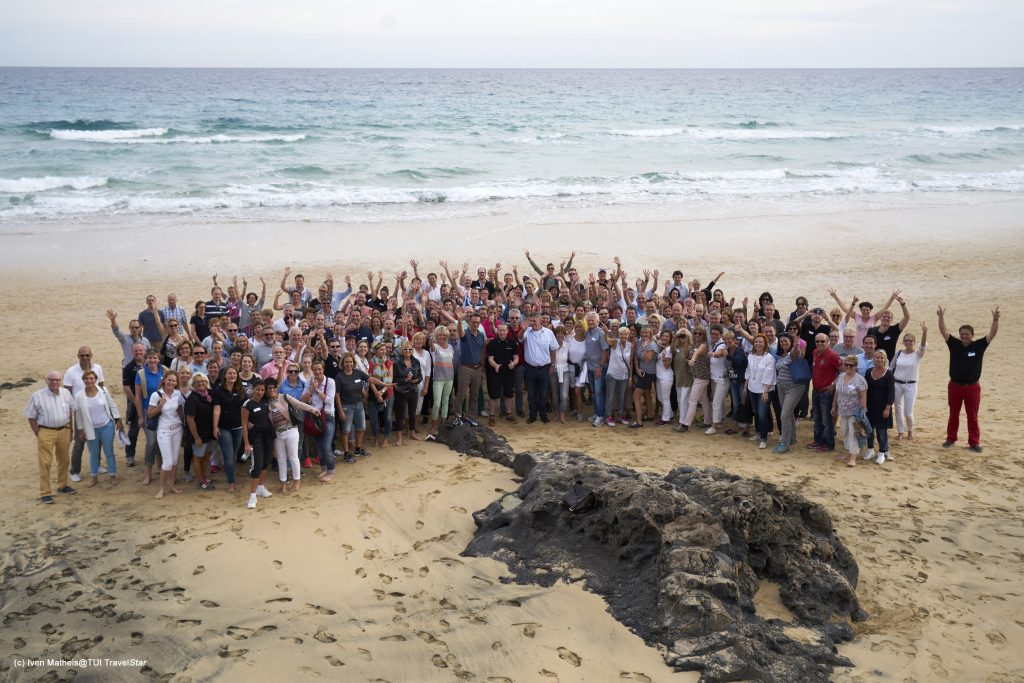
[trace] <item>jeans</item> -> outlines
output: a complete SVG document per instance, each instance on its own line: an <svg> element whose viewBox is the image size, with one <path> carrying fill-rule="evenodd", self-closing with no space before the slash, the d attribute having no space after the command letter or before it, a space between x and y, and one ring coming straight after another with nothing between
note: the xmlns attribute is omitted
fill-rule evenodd
<svg viewBox="0 0 1024 683"><path fill-rule="evenodd" d="M712 416L711 406L707 396L707 388L710 380L698 379L695 378L688 396L688 401L685 410L685 416L680 422L688 427L692 424L695 417L698 403L701 405L703 413L703 419L706 424ZM681 406L681 413L684 411Z"/></svg>
<svg viewBox="0 0 1024 683"><path fill-rule="evenodd" d="M106 454L107 467L108 473L112 476L116 474L116 467L114 456L113 442L115 431L115 424L112 420L105 425L94 429L95 438L87 441L90 457L90 473L93 478L97 476L100 463L100 454L101 448Z"/></svg>
<svg viewBox="0 0 1024 683"><path fill-rule="evenodd" d="M324 430L323 434L316 438L316 442L319 455L319 462L322 468L328 472L333 472L335 468L335 457L333 451L333 444L335 432L335 422L333 414L323 414Z"/></svg>
<svg viewBox="0 0 1024 683"><path fill-rule="evenodd" d="M183 427L179 424L173 424L167 428L161 427L156 432L156 439L162 461L161 468L164 471L171 471L177 464L183 437Z"/></svg>
<svg viewBox="0 0 1024 683"><path fill-rule="evenodd" d="M342 407L345 414L345 428L347 436L351 439L355 437L355 432L360 431L365 431L366 425L366 418L363 402L351 404L344 404Z"/></svg>
<svg viewBox="0 0 1024 683"><path fill-rule="evenodd" d="M814 426L813 433L813 441L829 450L835 450L835 426L831 411L834 395L831 391L814 389L812 394Z"/></svg>
<svg viewBox="0 0 1024 683"><path fill-rule="evenodd" d="M134 460L136 452L136 448L140 427L139 416L138 416L133 402L130 399L127 404L125 422L128 428L127 435L129 442L125 447L125 457L130 461Z"/></svg>
<svg viewBox="0 0 1024 683"><path fill-rule="evenodd" d="M765 399L763 393L757 393L748 391L748 395L751 401L752 407L759 436L761 441L766 441L771 419L769 412L770 403L770 399Z"/></svg>
<svg viewBox="0 0 1024 683"><path fill-rule="evenodd" d="M723 379L712 379L711 382L713 388L712 399L712 416L711 423L716 425L721 423L723 418L725 397L729 390L729 379L721 378ZM705 422L709 421L705 417Z"/></svg>
<svg viewBox="0 0 1024 683"><path fill-rule="evenodd" d="M288 479L288 467L291 466L293 480L297 481L301 478L301 473L298 455L299 437L299 431L296 426L277 433L274 442L274 447L278 465L279 480L285 483Z"/></svg>
<svg viewBox="0 0 1024 683"><path fill-rule="evenodd" d="M782 398L782 416L781 443L788 447L795 442L796 428L796 411L800 402L807 392L807 385L802 383L798 384L786 383L781 383L776 386Z"/></svg>
<svg viewBox="0 0 1024 683"><path fill-rule="evenodd" d="M221 460L228 483L235 484L235 464L239 453L243 445L242 434L242 427L230 429L220 428L219 430L218 441L221 453Z"/></svg>
<svg viewBox="0 0 1024 683"><path fill-rule="evenodd" d="M605 388L606 376L604 368L600 376L595 376L593 369L588 369L588 381L593 401L595 417L601 418L605 418L605 408L606 390Z"/></svg>
<svg viewBox="0 0 1024 683"><path fill-rule="evenodd" d="M743 399L743 394L744 378L741 376L730 380L731 411L729 417L739 424L744 425L749 424L751 417L747 406Z"/></svg>
<svg viewBox="0 0 1024 683"><path fill-rule="evenodd" d="M412 432L416 430L416 416L417 412L416 408L419 396L419 391L415 390L404 392L395 392L394 397L396 424L397 431L401 432L404 428L408 428Z"/></svg>
<svg viewBox="0 0 1024 683"><path fill-rule="evenodd" d="M525 370L525 380L529 401L529 417L535 417L539 416L543 419L547 419L548 401L548 393L550 385L550 363L542 366L527 366Z"/></svg>
<svg viewBox="0 0 1024 683"><path fill-rule="evenodd" d="M523 411L525 384L525 373L526 363L522 362L517 364L514 370L514 385L515 409L517 413L522 413Z"/></svg>
<svg viewBox="0 0 1024 683"><path fill-rule="evenodd" d="M369 401L369 418L372 434L378 436L389 437L392 431L392 410L394 402L394 397L392 394L383 404L372 398Z"/></svg>
<svg viewBox="0 0 1024 683"><path fill-rule="evenodd" d="M871 422L872 430L868 435L867 444L869 448L874 448L876 436L878 443L878 451L882 453L887 453L889 449L888 436L888 430L885 419Z"/></svg>
<svg viewBox="0 0 1024 683"><path fill-rule="evenodd" d="M621 418L625 418L625 396L628 379L617 379L609 375L605 378L606 394L605 407L607 411L607 417L610 419L614 418L616 411Z"/></svg>
<svg viewBox="0 0 1024 683"><path fill-rule="evenodd" d="M554 375L557 385L558 407L559 412L564 413L568 411L570 393L575 380L575 375L571 366L559 375L557 373Z"/></svg>

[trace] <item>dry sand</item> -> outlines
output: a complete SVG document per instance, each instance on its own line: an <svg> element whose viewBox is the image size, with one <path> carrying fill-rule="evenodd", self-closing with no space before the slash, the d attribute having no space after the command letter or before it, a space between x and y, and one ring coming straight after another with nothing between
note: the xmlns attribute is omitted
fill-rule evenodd
<svg viewBox="0 0 1024 683"><path fill-rule="evenodd" d="M37 383L0 394L5 479L0 514L3 547L0 664L11 679L32 680L68 667L14 668L15 658L133 658L147 662L125 667L78 668L83 681L173 677L177 680L424 680L529 681L696 680L693 674L671 674L658 653L610 617L602 601L577 583L545 588L502 583L506 568L495 561L458 556L474 532L470 513L516 485L509 471L430 443L387 449L352 467L341 465L334 485L307 482L300 493L263 500L256 512L244 509L245 494L188 492L155 502L136 467L114 491L100 485L46 507L36 504L35 447L21 411L47 369L69 367L78 344L91 344L96 358L113 377L121 356L102 311L112 305L125 321L141 308L146 293L176 291L183 302L204 297L210 272L245 272L252 284L261 271L273 288L286 261L315 279L323 271L363 273L367 267L354 226L235 224L221 226L222 238L201 240L209 256L197 257L194 240L171 240L172 227L115 224L59 234L31 227L0 232L6 317L0 383L32 377ZM570 426L499 426L516 449L575 448L612 463L660 473L680 464L713 465L788 487L826 505L862 568L858 594L870 617L841 650L857 667L835 672L836 681L1024 681L1024 619L1020 616L1024 530L1020 484L1024 466L1014 424L1020 424L1022 365L1009 357L1013 341L1023 330L1024 201L979 196L971 202L836 211L830 206L795 217L738 217L655 222L648 217L612 222L575 215L500 217L443 224L374 225L394 251L423 261L524 264L521 247L531 247L540 261L576 248L581 271L596 269L618 253L632 276L651 266L704 277L726 269L722 287L740 299L770 288L786 312L798 293L827 306L826 286L880 302L895 285L904 288L916 330L921 319L930 325L931 343L923 365L916 441L894 446L895 462L850 469L799 448L786 457L772 456L735 437ZM950 324L970 321L984 334L995 303L1005 312L999 337L987 355L981 416L985 454L971 454L962 445L943 451L947 357L933 315L939 302L948 306ZM312 231L315 258L286 253L284 236L301 227ZM786 615L769 583L757 597L764 615ZM138 254L155 234L164 246L142 263ZM231 260L229 249L241 239L245 258ZM379 263L391 272L404 266L395 257ZM799 426L800 442L810 440L806 421Z"/></svg>

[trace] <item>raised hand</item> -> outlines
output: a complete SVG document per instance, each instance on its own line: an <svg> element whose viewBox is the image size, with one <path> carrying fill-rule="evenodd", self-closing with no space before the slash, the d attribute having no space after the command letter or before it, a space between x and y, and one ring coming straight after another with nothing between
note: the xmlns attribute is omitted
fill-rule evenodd
<svg viewBox="0 0 1024 683"><path fill-rule="evenodd" d="M999 306L996 306L996 308L992 310L992 317L994 321L998 321L1000 316Z"/></svg>
<svg viewBox="0 0 1024 683"><path fill-rule="evenodd" d="M292 270L290 266L286 266L284 269L284 273L285 277L286 277L290 274Z"/></svg>
<svg viewBox="0 0 1024 683"><path fill-rule="evenodd" d="M112 310L114 309L107 309L106 314L106 315L111 322L111 323L115 323L117 315L115 311Z"/></svg>
<svg viewBox="0 0 1024 683"><path fill-rule="evenodd" d="M349 288L351 288L351 276L347 274L344 276L344 280Z"/></svg>
<svg viewBox="0 0 1024 683"><path fill-rule="evenodd" d="M833 297L837 297L837 293L835 289L836 288L830 287L828 288L827 289L827 293L831 295Z"/></svg>
<svg viewBox="0 0 1024 683"><path fill-rule="evenodd" d="M926 324L923 320L920 324L921 330L923 335L927 333L927 326Z"/></svg>
<svg viewBox="0 0 1024 683"><path fill-rule="evenodd" d="M528 249L524 249L524 253L527 258L529 259L530 257L530 253Z"/></svg>
<svg viewBox="0 0 1024 683"><path fill-rule="evenodd" d="M621 261L619 257L614 255L613 259L613 263L614 261L615 265L621 267Z"/></svg>
<svg viewBox="0 0 1024 683"><path fill-rule="evenodd" d="M414 259L409 260L409 264L415 271L418 267L418 261Z"/></svg>
<svg viewBox="0 0 1024 683"><path fill-rule="evenodd" d="M944 313L945 313L944 309L940 304L937 309L936 313L938 318L942 319L944 317Z"/></svg>

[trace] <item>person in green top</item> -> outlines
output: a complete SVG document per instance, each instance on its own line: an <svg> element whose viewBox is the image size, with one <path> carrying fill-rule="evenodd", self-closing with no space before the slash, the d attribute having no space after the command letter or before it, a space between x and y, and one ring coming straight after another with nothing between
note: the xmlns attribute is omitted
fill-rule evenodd
<svg viewBox="0 0 1024 683"><path fill-rule="evenodd" d="M558 274L555 273L555 267L553 263L546 264L546 271L541 269L531 258L529 250L523 250L530 264L538 275L543 291L549 290L552 286L559 287L563 282L568 283L566 274L571 268L576 252L572 252L568 261L560 263L560 269Z"/></svg>

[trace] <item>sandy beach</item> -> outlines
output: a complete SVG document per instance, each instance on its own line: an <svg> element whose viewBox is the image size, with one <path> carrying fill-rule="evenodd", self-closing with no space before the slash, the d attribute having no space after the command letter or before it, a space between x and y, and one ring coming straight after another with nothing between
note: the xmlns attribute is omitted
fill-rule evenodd
<svg viewBox="0 0 1024 683"><path fill-rule="evenodd" d="M0 669L11 680L66 680L68 666L17 667L18 660L99 658L145 662L77 669L81 680L199 680L494 681L693 681L697 674L673 674L658 651L610 617L602 600L578 582L545 588L503 582L508 570L494 560L459 557L475 530L471 514L517 486L512 471L429 443L379 450L325 485L308 480L298 495L276 495L249 512L244 495L194 490L156 502L139 469L124 469L121 486L84 489L47 507L36 503L35 442L21 412L46 371L71 366L78 346L87 343L111 378L122 359L103 310L113 307L125 322L144 307L145 294L175 291L183 305L207 296L212 273L267 279L270 298L286 264L315 283L326 270L361 283L370 268L390 273L408 267L397 255L422 261L527 267L521 249L555 262L575 249L580 272L591 272L620 256L631 280L651 267L705 280L724 269L721 287L738 300L770 289L785 314L798 294L831 308L826 287L880 303L895 286L903 289L916 333L924 320L930 331L917 407L918 438L893 447L894 462L847 469L829 456L798 449L780 458L736 437L673 433L664 428L597 430L587 425L500 425L497 429L518 450L576 449L613 464L661 474L680 464L717 467L776 483L826 505L860 566L859 600L870 615L840 652L857 666L835 672L835 681L1023 681L1024 620L1019 613L1024 555L1024 460L1016 439L1024 404L1016 389L1024 378L1024 364L1011 358L1012 344L1024 330L1024 202L1007 194L906 204L827 204L789 216L744 207L683 214L682 209L506 215L435 223L341 224L145 222L136 218L71 228L28 224L0 229L0 280L9 327L4 336L0 382L34 382L0 392L1 463L6 472L1 499ZM948 355L938 335L935 309L946 305L950 327L967 321L986 334L995 304L1004 312L998 338L986 356L981 415L983 455L972 454L962 442L944 451ZM789 619L772 585L759 592L758 612ZM369 244L388 246L380 262L365 258ZM288 246L299 230L307 236L301 249ZM810 441L810 424L802 421L798 441Z"/></svg>

